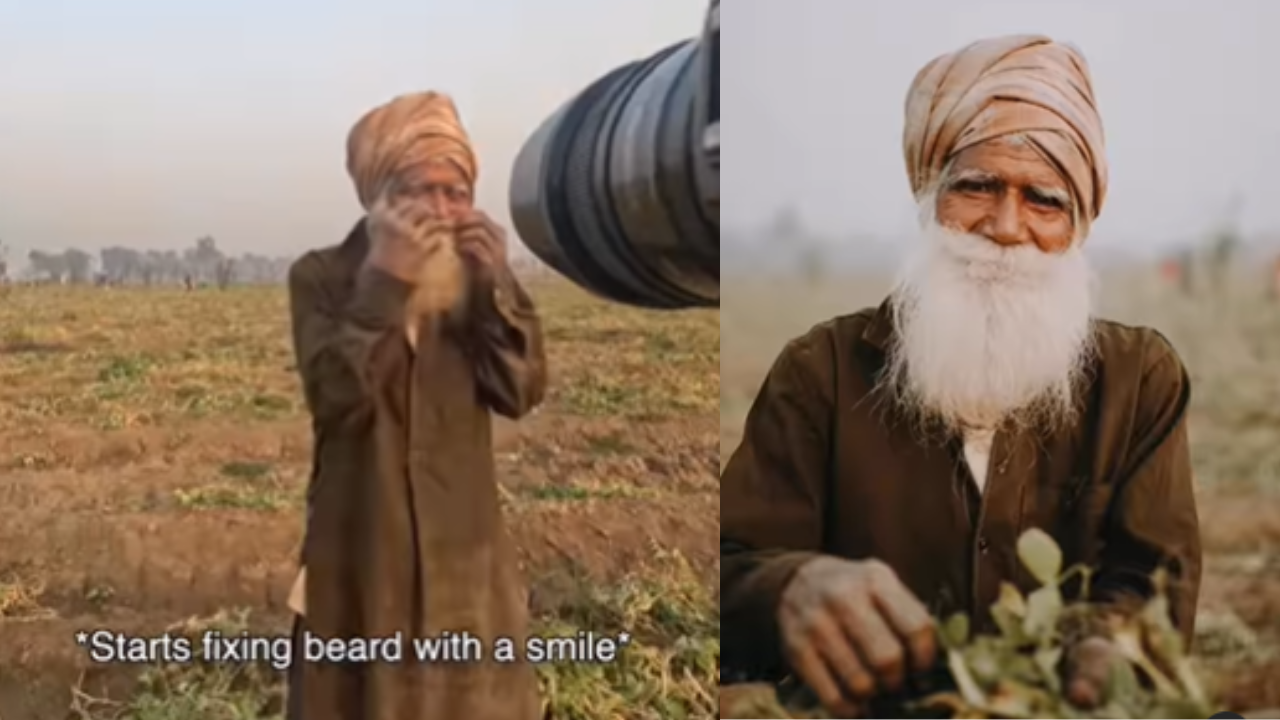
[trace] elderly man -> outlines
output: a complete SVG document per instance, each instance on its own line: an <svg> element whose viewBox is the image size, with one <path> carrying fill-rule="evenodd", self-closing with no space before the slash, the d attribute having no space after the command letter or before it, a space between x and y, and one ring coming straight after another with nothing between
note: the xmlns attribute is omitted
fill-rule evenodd
<svg viewBox="0 0 1280 720"><path fill-rule="evenodd" d="M350 132L347 164L366 214L340 245L308 253L292 266L289 278L294 344L315 440L303 565L291 604L297 614L295 663L290 679L289 717L299 720L522 720L541 716L536 677L528 664L495 662L491 652L496 637L514 638L518 648L527 630L527 597L513 548L500 516L491 443L491 411L516 419L541 402L546 382L541 330L531 301L507 268L504 233L472 205L478 165L451 99L438 93L402 96L368 113ZM402 662L302 662L325 641L389 638L398 634L404 642ZM454 653L453 662L416 663L411 639L437 637L446 632L471 634L483 642L484 659Z"/></svg>
<svg viewBox="0 0 1280 720"><path fill-rule="evenodd" d="M981 629L993 629L988 612L1003 580L1027 590L1034 585L1016 557L1016 539L1029 527L1043 528L1061 544L1067 561L1096 567L1091 599L1122 612L1153 592L1150 576L1160 567L1168 568L1174 621L1191 635L1200 574L1200 548L1187 436L1188 377L1176 352L1157 331L1093 318L1090 271L1080 248L1104 203L1107 175L1101 128L1086 63L1076 49L1035 35L984 40L934 60L917 75L906 101L905 160L923 223L923 244L882 306L828 321L788 344L772 368L746 421L744 439L722 473L722 638L726 668L760 680L795 675L831 709L851 714L867 700L901 688L912 671L930 668L937 654L930 617L968 611ZM1088 636L1072 652L1070 693L1081 704L1097 701L1111 646Z"/></svg>

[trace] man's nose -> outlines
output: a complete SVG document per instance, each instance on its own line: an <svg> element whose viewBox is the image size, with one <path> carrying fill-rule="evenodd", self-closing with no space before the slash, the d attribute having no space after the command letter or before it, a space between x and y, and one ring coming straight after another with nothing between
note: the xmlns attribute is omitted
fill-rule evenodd
<svg viewBox="0 0 1280 720"><path fill-rule="evenodd" d="M428 207L433 217L440 218L444 218L448 216L449 212L449 205L443 193L438 191L432 191L427 194L426 201Z"/></svg>
<svg viewBox="0 0 1280 720"><path fill-rule="evenodd" d="M1025 244L1031 241L1029 229L1023 218L1022 209L1017 199L1011 192L1000 200L987 224L988 225L986 235L993 241L1003 246L1012 246Z"/></svg>

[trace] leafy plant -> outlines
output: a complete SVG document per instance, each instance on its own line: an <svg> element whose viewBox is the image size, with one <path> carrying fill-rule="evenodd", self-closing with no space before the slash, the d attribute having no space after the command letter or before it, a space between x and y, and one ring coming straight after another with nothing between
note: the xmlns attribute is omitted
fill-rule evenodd
<svg viewBox="0 0 1280 720"><path fill-rule="evenodd" d="M939 623L939 638L952 688L911 701L905 709L910 716L965 718L1204 718L1217 711L1183 646L1182 638L1170 619L1165 576L1156 573L1154 597L1137 613L1120 615L1083 601L1066 601L1061 588L1077 577L1087 597L1091 571L1082 565L1064 570L1062 551L1046 532L1031 528L1019 538L1017 550L1020 560L1040 586L1025 596L1011 584L1003 583L998 601L990 609L998 632L987 635L972 635L968 616L958 613ZM1063 690L1063 668L1069 646L1089 630L1098 631L1110 639L1118 653L1099 706L1085 709L1071 704ZM749 693L724 717L763 717L820 718L811 708L784 709L775 692L769 697Z"/></svg>

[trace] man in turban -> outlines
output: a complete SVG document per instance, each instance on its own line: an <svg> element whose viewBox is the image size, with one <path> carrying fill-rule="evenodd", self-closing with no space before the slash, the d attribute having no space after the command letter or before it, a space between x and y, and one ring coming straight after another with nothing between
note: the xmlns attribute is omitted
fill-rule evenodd
<svg viewBox="0 0 1280 720"><path fill-rule="evenodd" d="M914 672L932 667L937 655L932 619L965 611L981 632L994 630L989 610L1005 581L1026 592L1038 586L1016 557L1016 540L1028 528L1041 528L1061 545L1065 563L1093 566L1092 599L1117 613L1129 612L1152 593L1157 568L1167 570L1172 617L1188 641L1192 635L1201 563L1186 421L1189 383L1178 354L1158 332L1093 317L1090 270L1081 248L1107 194L1103 133L1085 60L1074 48L1037 35L987 39L933 60L917 75L906 100L904 152L910 184L920 208L923 241L883 305L825 322L786 346L769 373L746 420L744 439L722 472L722 639L727 673L750 679L798 678L831 709L846 715L907 686ZM1099 627L1073 642L1065 667L1070 698L1083 705L1098 702L1112 650Z"/></svg>
<svg viewBox="0 0 1280 720"><path fill-rule="evenodd" d="M473 205L478 163L451 99L439 93L401 96L365 115L349 134L347 166L366 214L340 245L307 253L292 266L289 276L293 337L305 398L313 418L314 454L301 572L289 602L295 613L295 661L291 670L288 715L293 720L527 720L541 716L534 669L518 660L528 624L527 592L500 514L491 439L491 411L513 419L525 415L542 400L546 381L542 334L534 307L506 264L506 242L502 231ZM471 635L479 644L460 642L444 660L418 662L413 641L440 638L446 633ZM361 657L363 641L394 638L402 640L401 657ZM515 662L503 662L498 637L513 641Z"/></svg>

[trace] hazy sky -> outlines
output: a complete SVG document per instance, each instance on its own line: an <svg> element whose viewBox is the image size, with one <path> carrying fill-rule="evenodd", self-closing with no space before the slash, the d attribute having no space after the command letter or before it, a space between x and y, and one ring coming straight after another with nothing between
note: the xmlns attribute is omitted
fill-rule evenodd
<svg viewBox="0 0 1280 720"><path fill-rule="evenodd" d="M343 167L345 133L362 112L400 92L437 87L455 94L482 154L481 205L505 219L508 168L526 135L563 102L603 72L693 33L701 22L702 0L474 0L469 3L410 0L233 0L162 3L157 0L47 0L37 3L0 2L0 239L21 247L185 246L201 234L213 234L227 251L290 252L338 240L359 212ZM797 205L808 220L831 234L895 234L909 229L913 218L900 152L902 104L910 78L930 58L985 35L1039 31L1080 45L1091 64L1108 137L1112 174L1111 195L1094 237L1122 239L1125 247L1176 241L1202 232L1222 217L1234 192L1243 196L1239 217L1250 233L1280 232L1276 166L1280 165L1279 2L1232 0L1226 13L1218 3L1165 0L965 0L729 0L725 7L724 101L729 119L722 210L729 226L755 224L786 205Z"/></svg>
<svg viewBox="0 0 1280 720"><path fill-rule="evenodd" d="M723 102L726 116L722 211L728 224L741 226L760 221L786 203L795 203L810 222L832 233L893 233L910 229L914 217L901 152L903 100L912 77L929 59L989 35L1037 32L1078 45L1090 63L1107 136L1111 166L1110 194L1093 238L1114 246L1131 247L1177 241L1203 232L1225 215L1233 193L1241 192L1240 220L1247 232L1280 234L1279 174L1280 158L1280 3L1266 0L1199 2L1168 0L727 0L724 11Z"/></svg>
<svg viewBox="0 0 1280 720"><path fill-rule="evenodd" d="M414 0L185 0L176 3L157 0L0 0L0 239L22 248L76 246L93 249L117 243L148 247L186 247L199 235L212 234L227 251L291 252L340 240L360 212L344 169L346 133L364 111L403 92L437 88L454 94L481 154L480 205L505 219L509 167L523 141L554 109L607 70L698 32L705 7L694 0Z"/></svg>

